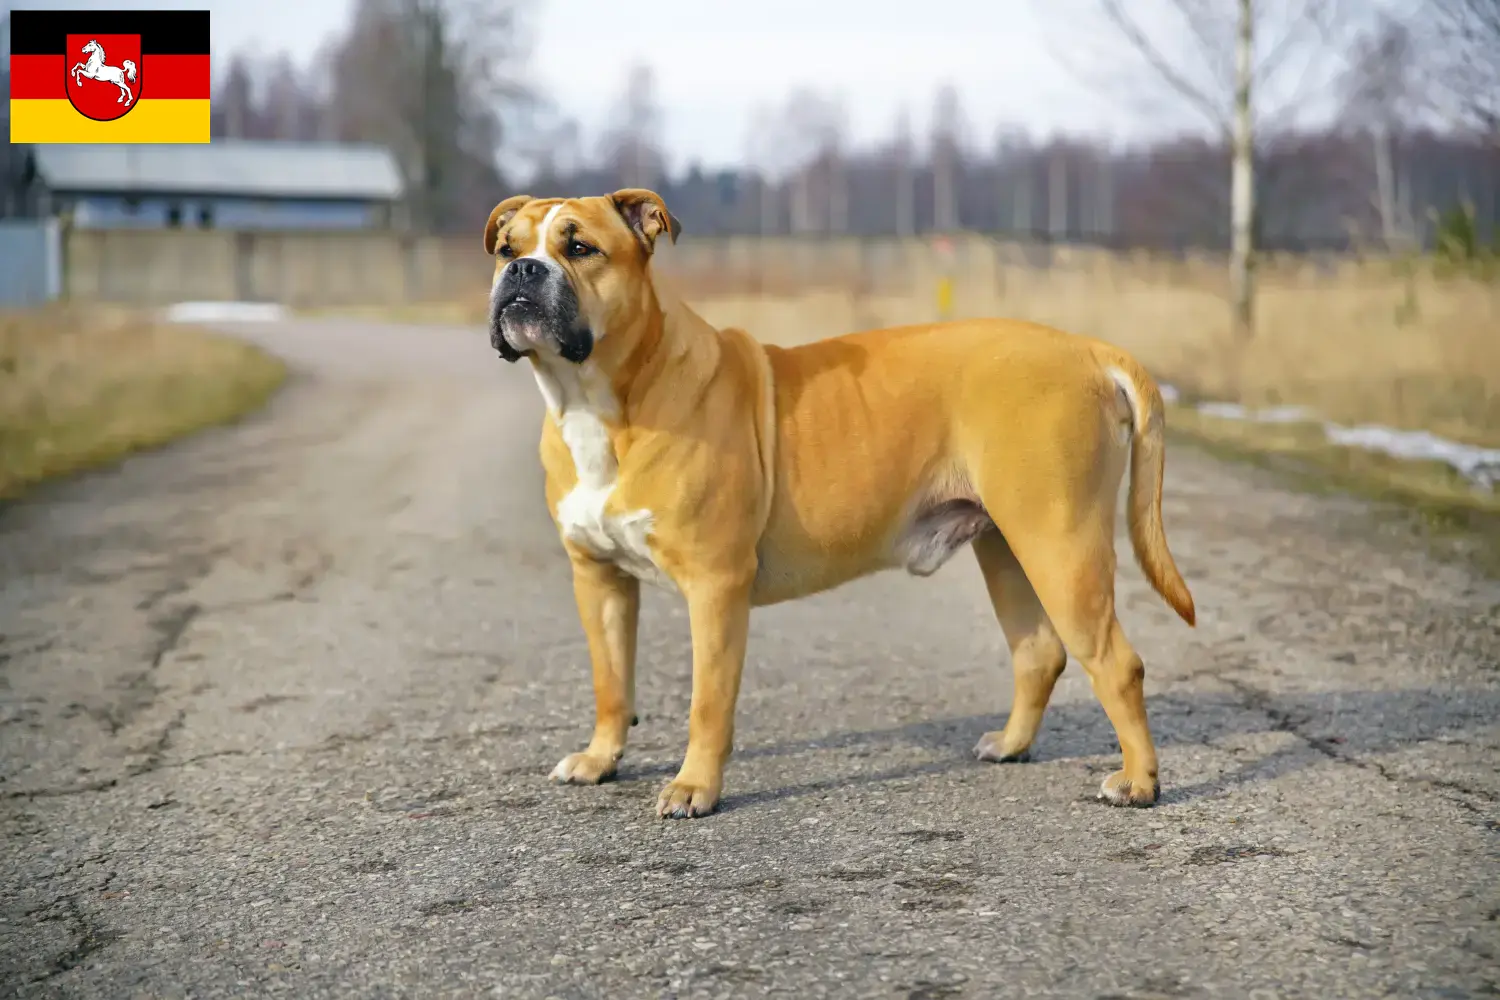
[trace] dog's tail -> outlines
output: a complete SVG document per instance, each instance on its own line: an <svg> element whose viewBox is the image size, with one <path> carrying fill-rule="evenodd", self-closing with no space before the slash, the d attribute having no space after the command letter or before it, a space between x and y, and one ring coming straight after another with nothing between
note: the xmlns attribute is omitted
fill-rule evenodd
<svg viewBox="0 0 1500 1000"><path fill-rule="evenodd" d="M1185 622L1194 627L1196 616L1193 598L1168 548L1162 520L1162 492L1165 456L1163 399L1155 381L1131 356L1109 347L1100 358L1110 376L1125 398L1131 411L1133 436L1127 508L1128 528L1136 558L1151 585Z"/></svg>

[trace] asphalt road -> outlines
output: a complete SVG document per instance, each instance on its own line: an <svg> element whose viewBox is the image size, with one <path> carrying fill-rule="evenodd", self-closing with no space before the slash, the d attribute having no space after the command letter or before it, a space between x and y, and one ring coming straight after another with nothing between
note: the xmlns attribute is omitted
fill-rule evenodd
<svg viewBox="0 0 1500 1000"><path fill-rule="evenodd" d="M1122 543L1121 617L1144 661L1165 799L1154 811L1126 811L1095 804L1095 786L1119 759L1112 733L1076 663L1063 676L1032 764L979 764L969 754L979 733L1000 726L1011 694L1006 655L972 559L957 559L928 582L889 573L811 600L757 612L723 808L703 821L657 821L652 805L685 745L689 674L686 618L674 596L649 593L642 622L639 726L617 782L596 788L549 787L547 771L589 736L592 693L564 559L545 512L535 447L542 404L528 372L499 363L477 330L380 328L327 321L242 328L297 363L301 375L262 415L40 494L0 513L0 994L27 997L1160 997L1457 998L1500 993L1500 628L1500 588L1433 557L1361 502L1290 494L1262 476L1175 448L1168 456L1167 533L1199 604L1200 628L1189 630L1147 589Z"/></svg>

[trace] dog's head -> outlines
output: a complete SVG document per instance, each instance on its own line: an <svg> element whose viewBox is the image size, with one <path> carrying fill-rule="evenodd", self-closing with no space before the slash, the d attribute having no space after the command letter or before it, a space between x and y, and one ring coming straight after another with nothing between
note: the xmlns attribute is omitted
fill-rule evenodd
<svg viewBox="0 0 1500 1000"><path fill-rule="evenodd" d="M576 199L537 199L522 194L502 201L491 212L484 229L484 250L496 258L489 310L491 343L503 359L513 362L524 356L554 356L578 364L590 357L598 340L611 332L631 328L650 304L649 262L659 235L665 232L674 243L681 229L658 194L645 189L624 189L607 196Z"/></svg>

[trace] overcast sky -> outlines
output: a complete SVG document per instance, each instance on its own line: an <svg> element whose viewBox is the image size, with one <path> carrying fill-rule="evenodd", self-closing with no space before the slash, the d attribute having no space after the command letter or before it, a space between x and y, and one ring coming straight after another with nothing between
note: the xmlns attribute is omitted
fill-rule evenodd
<svg viewBox="0 0 1500 1000"><path fill-rule="evenodd" d="M743 161L750 119L757 107L780 104L795 87L806 85L843 98L854 142L876 141L889 134L898 109L907 107L920 134L939 85L955 85L975 141L988 149L1001 125L1021 127L1036 135L1084 133L1124 140L1203 126L1204 118L1149 81L1126 47L1113 42L1093 0L634 0L627 4L563 0L531 0L533 45L524 76L583 127L586 153L611 113L632 63L643 60L654 68L669 152L677 168L694 159L710 167ZM210 3L214 55L220 60L234 49L287 52L305 64L323 40L345 26L350 0L239 0ZM1161 0L1131 0L1130 7L1164 50L1180 56L1190 51ZM65 7L203 8L203 0L112 1L70 0ZM59 6L49 0L15 0L13 8Z"/></svg>

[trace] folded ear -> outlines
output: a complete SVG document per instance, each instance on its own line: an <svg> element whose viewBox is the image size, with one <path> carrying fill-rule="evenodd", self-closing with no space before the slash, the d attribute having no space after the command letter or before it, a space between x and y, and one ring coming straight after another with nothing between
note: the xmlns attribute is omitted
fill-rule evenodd
<svg viewBox="0 0 1500 1000"><path fill-rule="evenodd" d="M665 231L674 245L681 230L680 223L668 211L663 199L656 193L647 189L629 188L619 190L609 196L612 202L648 252L654 251L656 238Z"/></svg>
<svg viewBox="0 0 1500 1000"><path fill-rule="evenodd" d="M492 209L484 229L484 246L487 254L493 255L496 249L498 231L527 203L534 198L529 195L517 195L503 200Z"/></svg>

